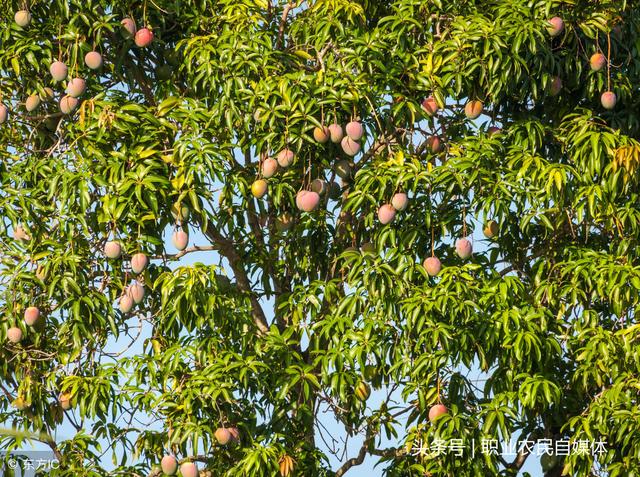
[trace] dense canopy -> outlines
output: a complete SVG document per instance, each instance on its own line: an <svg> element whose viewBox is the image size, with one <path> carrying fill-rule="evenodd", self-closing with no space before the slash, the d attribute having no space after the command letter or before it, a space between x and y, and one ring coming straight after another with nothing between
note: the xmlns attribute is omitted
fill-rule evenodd
<svg viewBox="0 0 640 477"><path fill-rule="evenodd" d="M515 439L567 444L577 452L541 457L546 476L628 476L640 474L640 329L635 313L639 299L640 7L624 0L295 0L28 0L0 2L0 393L0 446L23 449L32 438L49 446L61 463L60 475L160 475L180 469L182 477L200 476L355 475L365 459L379 460L378 473L391 476L512 476L538 455L522 447L512 454L468 452L471 444L496 439L502 452ZM464 455L433 451L434 442L464 441ZM342 452L346 436L363 444L356 452ZM430 445L429 453L414 453L417 443Z"/></svg>

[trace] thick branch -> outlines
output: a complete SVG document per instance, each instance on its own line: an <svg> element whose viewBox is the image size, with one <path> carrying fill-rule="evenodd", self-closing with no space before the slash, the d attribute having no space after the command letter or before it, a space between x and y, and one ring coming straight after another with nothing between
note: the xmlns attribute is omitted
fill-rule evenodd
<svg viewBox="0 0 640 477"><path fill-rule="evenodd" d="M509 468L516 470L520 470L526 461L530 453L526 447L519 451L516 457L513 462L510 463Z"/></svg>
<svg viewBox="0 0 640 477"><path fill-rule="evenodd" d="M508 464L507 468L513 470L517 473L525 463L530 454L529 450L528 450L527 446L523 446L516 456L516 457L512 462ZM530 441L535 441L539 435L539 431L532 431L527 440Z"/></svg>
<svg viewBox="0 0 640 477"><path fill-rule="evenodd" d="M219 247L220 253L228 260L235 277L237 284L239 290L248 294L251 302L253 320L261 333L268 333L269 327L264 312L252 288L246 272L243 267L241 258L234 247L233 242L223 236L209 223L205 232L206 236Z"/></svg>
<svg viewBox="0 0 640 477"><path fill-rule="evenodd" d="M357 457L351 458L346 461L335 473L335 477L340 477L342 476L353 467L357 466L362 464L367 454L367 451L372 440L375 436L373 427L370 423L367 427L367 431L365 439L358 453Z"/></svg>
<svg viewBox="0 0 640 477"><path fill-rule="evenodd" d="M281 19L279 27L278 36L276 45L276 49L281 49L283 45L284 34L287 18L290 12L294 5L293 3L288 3L284 8Z"/></svg>

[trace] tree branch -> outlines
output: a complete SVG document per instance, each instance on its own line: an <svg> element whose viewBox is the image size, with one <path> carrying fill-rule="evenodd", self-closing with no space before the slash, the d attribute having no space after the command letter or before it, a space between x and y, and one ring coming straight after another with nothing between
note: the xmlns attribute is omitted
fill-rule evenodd
<svg viewBox="0 0 640 477"><path fill-rule="evenodd" d="M508 469L516 470L516 474L519 471L526 461L530 454L528 450L527 446L523 446L523 447L517 454L515 459L507 465ZM539 431L535 430L529 434L528 441L535 441L539 436Z"/></svg>
<svg viewBox="0 0 640 477"><path fill-rule="evenodd" d="M211 223L208 223L205 235L214 243L218 246L221 254L227 258L236 279L237 285L239 290L248 294L251 302L253 320L261 333L266 333L270 330L263 310L258 299L253 291L246 272L243 267L241 258L235 248L232 241L226 238L215 229Z"/></svg>
<svg viewBox="0 0 640 477"><path fill-rule="evenodd" d="M177 260L186 255L193 252L201 252L208 251L219 250L219 247L214 245L212 246L200 246L194 245L183 250L175 254L166 254L151 256L150 259L158 259Z"/></svg>
<svg viewBox="0 0 640 477"><path fill-rule="evenodd" d="M375 436L375 433L371 424L367 424L367 430L365 439L358 453L357 457L351 458L346 461L336 472L334 477L340 477L342 476L353 467L357 466L362 464L366 456L368 448L372 440Z"/></svg>
<svg viewBox="0 0 640 477"><path fill-rule="evenodd" d="M284 36L284 32L287 19L291 9L293 8L294 4L290 2L284 8L281 19L279 27L278 36L276 44L276 49L281 49L283 45Z"/></svg>

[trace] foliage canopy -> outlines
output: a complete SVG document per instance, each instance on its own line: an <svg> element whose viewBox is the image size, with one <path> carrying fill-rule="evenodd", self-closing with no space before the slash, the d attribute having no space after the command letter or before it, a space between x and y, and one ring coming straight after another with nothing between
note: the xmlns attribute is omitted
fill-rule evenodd
<svg viewBox="0 0 640 477"><path fill-rule="evenodd" d="M522 452L512 462L494 454L461 459L449 454L425 458L407 452L416 441L500 439L606 440L606 454L573 454L547 465L547 475L637 475L640 471L640 329L634 314L639 298L639 158L640 11L634 2L577 0L356 0L145 0L141 1L37 0L2 2L0 32L0 95L9 117L0 127L0 259L0 329L1 423L18 430L2 437L3 448L20 447L28 434L51 445L70 475L161 475L153 468L168 451L216 475L343 475L372 454L389 475L515 475L529 456ZM364 437L361 451L332 470L319 421L327 409L348 435ZM360 120L365 128L360 151L351 158L340 144L318 142L313 129ZM265 174L265 162L287 148L294 152L293 163L267 179L267 194L257 200L251 185ZM384 226L377 210L400 192L409 193L409 206ZM151 44L139 48L120 23L127 16L154 32ZM326 188L315 211L296 208L298 192ZM466 235L475 239L475 253L465 261L454 253L453 241ZM191 235L191 246L177 253L165 240L179 229ZM77 108L63 91L75 77L87 80ZM132 281L144 286L144 298L129 312L121 297L133 293ZM214 434L217 428L238 428L239 438L220 446ZM443 271L431 278L421 264L431 254L441 259ZM123 257L108 260L103 252L107 240L121 243ZM131 259L138 252L152 259L141 274L133 273ZM57 59L69 67L62 82L54 81L49 68ZM471 121L464 112L469 101L482 101L483 115ZM103 66L92 71L83 59L92 49L102 54ZM499 224L497 236L485 240L480 229L487 219ZM450 413L431 423L429 409L441 401ZM42 315L32 327L22 317L29 306L37 306ZM13 16L20 8L30 11L31 23L21 28ZM597 71L590 67L591 55L601 52L607 64ZM601 94L614 91L618 105L604 109ZM561 17L565 28L552 37L550 18ZM75 430L67 439L55 438L57 427ZM103 456L113 453L115 470L106 471ZM381 436L400 444L381 445ZM184 263L195 253L199 263Z"/></svg>

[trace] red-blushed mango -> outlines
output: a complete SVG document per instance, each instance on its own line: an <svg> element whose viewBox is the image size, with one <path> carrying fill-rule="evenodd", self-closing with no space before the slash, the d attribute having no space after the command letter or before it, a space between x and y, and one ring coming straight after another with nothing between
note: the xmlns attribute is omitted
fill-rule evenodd
<svg viewBox="0 0 640 477"><path fill-rule="evenodd" d="M5 123L8 117L8 109L4 104L0 103L0 124L1 124Z"/></svg>
<svg viewBox="0 0 640 477"><path fill-rule="evenodd" d="M25 101L25 108L27 112L31 112L35 110L40 106L41 102L39 95L35 94L28 96L26 100Z"/></svg>
<svg viewBox="0 0 640 477"><path fill-rule="evenodd" d="M135 44L139 47L146 47L151 44L154 38L153 32L149 28L144 27L139 30L135 33L135 40L134 38Z"/></svg>
<svg viewBox="0 0 640 477"><path fill-rule="evenodd" d="M26 308L23 315L25 323L29 326L33 326L37 323L40 316L40 312L39 308L34 306L29 306L31 307Z"/></svg>
<svg viewBox="0 0 640 477"><path fill-rule="evenodd" d="M185 250L188 244L189 238L187 232L182 229L180 229L173 232L172 237L172 242L174 246L177 250L181 251Z"/></svg>
<svg viewBox="0 0 640 477"><path fill-rule="evenodd" d="M436 257L429 257L423 261L423 266L429 276L434 277L438 275L441 271L442 267L440 260Z"/></svg>
<svg viewBox="0 0 640 477"><path fill-rule="evenodd" d="M90 51L85 55L84 60L87 67L93 70L99 69L103 65L103 60L102 56L99 52L95 51Z"/></svg>
<svg viewBox="0 0 640 477"><path fill-rule="evenodd" d="M555 16L549 20L550 25L546 28L548 32L551 37L555 37L559 35L563 32L564 28L564 22L561 17Z"/></svg>
<svg viewBox="0 0 640 477"><path fill-rule="evenodd" d="M72 97L77 98L85 92L86 88L86 82L83 78L75 77L68 83L67 90L68 95Z"/></svg>
<svg viewBox="0 0 640 477"><path fill-rule="evenodd" d="M266 178L270 178L274 176L278 169L278 163L275 159L271 158L266 158L262 164L262 175Z"/></svg>
<svg viewBox="0 0 640 477"><path fill-rule="evenodd" d="M290 166L294 161L295 155L292 151L287 148L285 148L278 154L277 159L279 166L285 168Z"/></svg>
<svg viewBox="0 0 640 477"><path fill-rule="evenodd" d="M390 204L384 204L379 208L377 213L379 221L384 225L391 223L395 219L396 213L396 209Z"/></svg>
<svg viewBox="0 0 640 477"><path fill-rule="evenodd" d="M331 135L331 133L328 127L324 126L320 127L315 127L313 133L314 139L319 143L323 144L327 143L330 139Z"/></svg>
<svg viewBox="0 0 640 477"><path fill-rule="evenodd" d="M434 422L443 415L448 413L448 410L446 406L442 404L437 404L432 407L429 411L428 416L430 422Z"/></svg>
<svg viewBox="0 0 640 477"><path fill-rule="evenodd" d="M67 95L61 98L59 106L60 106L60 110L63 114L68 115L75 111L79 103L78 99L69 95Z"/></svg>
<svg viewBox="0 0 640 477"><path fill-rule="evenodd" d="M23 334L21 329L17 327L10 327L7 331L7 337L8 341L14 344L15 344L19 343L22 339L23 338Z"/></svg>
<svg viewBox="0 0 640 477"><path fill-rule="evenodd" d="M268 185L266 179L257 179L252 183L251 188L251 192L254 197L258 199L263 198L266 194L268 189Z"/></svg>
<svg viewBox="0 0 640 477"><path fill-rule="evenodd" d="M594 53L590 58L590 68L594 71L599 71L603 69L607 64L607 59L605 55L601 53Z"/></svg>
<svg viewBox="0 0 640 477"><path fill-rule="evenodd" d="M483 234L484 234L486 238L491 239L497 236L499 231L499 227L497 222L493 220L489 220L485 225L483 229Z"/></svg>
<svg viewBox="0 0 640 477"><path fill-rule="evenodd" d="M146 254L142 253L135 253L131 258L131 267L134 273L139 274L143 272L147 267L149 263L149 260Z"/></svg>
<svg viewBox="0 0 640 477"><path fill-rule="evenodd" d="M23 28L28 26L30 23L32 19L32 17L31 13L27 10L22 9L24 10L19 10L15 12L14 19L15 23L19 26Z"/></svg>
<svg viewBox="0 0 640 477"><path fill-rule="evenodd" d="M130 18L124 18L121 22L122 29L121 30L123 37L128 38L133 38L136 33L136 26L134 20Z"/></svg>
<svg viewBox="0 0 640 477"><path fill-rule="evenodd" d="M127 290L123 295L121 295L118 302L118 306L119 310L123 313L129 313L132 309L134 305L134 303L133 299L128 292Z"/></svg>
<svg viewBox="0 0 640 477"><path fill-rule="evenodd" d="M175 475L177 471L178 467L178 463L176 458L172 455L164 455L161 461L161 469L164 474L169 475Z"/></svg>
<svg viewBox="0 0 640 477"><path fill-rule="evenodd" d="M342 128L339 124L335 123L334 123L329 126L329 128L330 138L332 142L337 144L341 142L344 136L344 133Z"/></svg>
<svg viewBox="0 0 640 477"><path fill-rule="evenodd" d="M231 434L228 429L224 428L219 428L215 431L214 436L220 445L225 445L230 441L232 437Z"/></svg>
<svg viewBox="0 0 640 477"><path fill-rule="evenodd" d="M408 195L403 192L398 192L392 197L391 204L395 210L399 211L403 211L407 208L409 200Z"/></svg>
<svg viewBox="0 0 640 477"><path fill-rule="evenodd" d="M431 97L426 98L422 103L422 108L428 116L432 116L436 114L438 112L439 108L436 101L433 97L429 96Z"/></svg>
<svg viewBox="0 0 640 477"><path fill-rule="evenodd" d="M442 142L439 136L433 135L435 136L430 136L427 140L427 144L431 153L436 154L442 151Z"/></svg>
<svg viewBox="0 0 640 477"><path fill-rule="evenodd" d="M555 97L555 96L559 95L562 90L563 86L563 83L561 78L556 76L555 77L554 76L549 84L549 91L550 95Z"/></svg>
<svg viewBox="0 0 640 477"><path fill-rule="evenodd" d="M466 103L465 108L465 114L467 118L472 120L478 118L482 114L483 110L483 103L478 100L471 100Z"/></svg>
<svg viewBox="0 0 640 477"><path fill-rule="evenodd" d="M472 244L467 238L461 238L456 241L455 248L457 254L460 258L465 259L469 258L472 253Z"/></svg>
<svg viewBox="0 0 640 477"><path fill-rule="evenodd" d="M343 150L347 155L351 156L355 156L359 152L361 147L360 144L347 135L341 140L341 146Z"/></svg>
<svg viewBox="0 0 640 477"><path fill-rule="evenodd" d="M354 141L359 141L362 137L364 133L364 129L362 124L358 121L352 121L347 124L345 128L347 136Z"/></svg>
<svg viewBox="0 0 640 477"><path fill-rule="evenodd" d="M320 200L319 194L313 191L305 190L300 190L296 196L296 205L299 210L306 212L312 212L318 207Z"/></svg>
<svg viewBox="0 0 640 477"><path fill-rule="evenodd" d="M104 254L107 258L112 259L116 259L120 258L122 252L122 248L119 242L115 241L106 241L104 248Z"/></svg>
<svg viewBox="0 0 640 477"><path fill-rule="evenodd" d="M191 462L185 462L180 465L180 472L182 477L197 477L199 476L199 472L197 467L195 463Z"/></svg>
<svg viewBox="0 0 640 477"><path fill-rule="evenodd" d="M617 97L615 93L610 91L606 91L608 92L604 92L601 96L601 103L602 105L605 109L610 110L614 109L617 103Z"/></svg>
<svg viewBox="0 0 640 477"><path fill-rule="evenodd" d="M68 74L68 68L64 62L58 61L54 61L50 66L50 73L53 79L57 82L62 81L66 79Z"/></svg>
<svg viewBox="0 0 640 477"><path fill-rule="evenodd" d="M500 133L502 129L496 126L492 126L488 128L487 132L489 136L493 136Z"/></svg>
<svg viewBox="0 0 640 477"><path fill-rule="evenodd" d="M138 304L142 302L144 298L145 294L145 289L143 285L137 282L135 282L128 287L128 293L135 303Z"/></svg>

